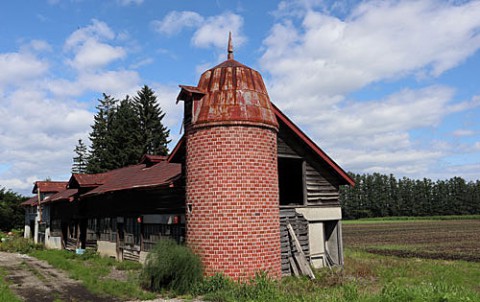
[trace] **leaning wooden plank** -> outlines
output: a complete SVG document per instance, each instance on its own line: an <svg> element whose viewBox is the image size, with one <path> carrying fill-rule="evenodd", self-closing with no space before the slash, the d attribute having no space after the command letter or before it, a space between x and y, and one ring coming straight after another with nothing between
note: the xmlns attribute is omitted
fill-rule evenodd
<svg viewBox="0 0 480 302"><path fill-rule="evenodd" d="M303 275L307 275L308 276L312 279L315 279L315 275L313 273L307 260L305 256L299 253L295 253L294 256L294 258L297 263L299 268Z"/></svg>
<svg viewBox="0 0 480 302"><path fill-rule="evenodd" d="M289 257L289 260L292 271L294 276L300 276L299 272L297 268L297 266L295 262L292 257Z"/></svg>
<svg viewBox="0 0 480 302"><path fill-rule="evenodd" d="M299 265L300 269L304 274L308 275L311 279L315 279L315 276L307 260L300 244L292 227L290 223L288 221L287 226L288 230L291 237L294 243L297 253L294 255Z"/></svg>

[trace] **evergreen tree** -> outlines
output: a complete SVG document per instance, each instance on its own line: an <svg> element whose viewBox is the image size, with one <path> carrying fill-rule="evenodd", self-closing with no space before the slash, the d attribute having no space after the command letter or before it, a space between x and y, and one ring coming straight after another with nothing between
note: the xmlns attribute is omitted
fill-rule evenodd
<svg viewBox="0 0 480 302"><path fill-rule="evenodd" d="M402 216L415 216L480 214L480 181L468 182L459 177L454 177L448 180L439 180L435 182L429 179L415 180L404 177L398 180L392 175L388 176L376 173L358 175L350 173L355 182L355 187L341 187L340 198L344 218L353 219L367 217Z"/></svg>
<svg viewBox="0 0 480 302"><path fill-rule="evenodd" d="M111 121L115 113L115 105L118 101L108 95L103 94L103 99L99 99L99 105L95 106L98 111L94 118L94 124L92 127L92 131L89 136L91 143L91 148L90 155L87 166L87 173L98 173L107 171L115 168L113 157L110 151L115 148L112 146L111 129Z"/></svg>
<svg viewBox="0 0 480 302"><path fill-rule="evenodd" d="M137 96L134 97L134 103L138 114L140 126L142 146L142 154L159 155L166 155L168 154L169 132L165 126L163 126L162 121L165 115L162 111L157 103L157 100L154 91L145 85L141 90L137 92Z"/></svg>
<svg viewBox="0 0 480 302"><path fill-rule="evenodd" d="M21 202L26 200L26 198L18 194L4 188L0 187L0 230L5 231L9 231L13 229L19 229L23 227L24 223L25 216L23 207L20 204Z"/></svg>
<svg viewBox="0 0 480 302"><path fill-rule="evenodd" d="M143 145L142 136L139 119L134 105L128 95L126 98L120 102L111 121L109 135L112 143L107 146L108 155L111 155L113 168L118 168L138 163L143 154Z"/></svg>
<svg viewBox="0 0 480 302"><path fill-rule="evenodd" d="M79 139L74 151L76 155L73 159L72 172L72 173L81 174L86 173L87 169L88 157L87 146L83 143L82 139Z"/></svg>
<svg viewBox="0 0 480 302"><path fill-rule="evenodd" d="M154 91L145 85L132 100L128 96L120 102L108 95L103 94L103 99L98 100L97 110L89 137L91 142L91 146L86 166L86 173L99 173L137 163L143 154L160 155L168 155L169 131L161 122L165 115L157 103ZM75 151L77 155L74 159L75 163L81 159L78 152L84 152L76 147ZM77 171L78 167L74 164L72 171Z"/></svg>

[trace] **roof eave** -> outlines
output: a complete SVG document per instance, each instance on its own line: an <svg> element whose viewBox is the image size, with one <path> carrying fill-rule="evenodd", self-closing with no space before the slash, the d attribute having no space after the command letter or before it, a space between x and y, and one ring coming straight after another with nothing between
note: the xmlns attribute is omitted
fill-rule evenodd
<svg viewBox="0 0 480 302"><path fill-rule="evenodd" d="M278 108L272 103L271 103L274 112L277 118L281 120L285 124L308 146L318 155L327 162L329 166L333 168L333 169L345 182L347 184L351 186L355 186L355 181L332 159L319 147L299 128Z"/></svg>

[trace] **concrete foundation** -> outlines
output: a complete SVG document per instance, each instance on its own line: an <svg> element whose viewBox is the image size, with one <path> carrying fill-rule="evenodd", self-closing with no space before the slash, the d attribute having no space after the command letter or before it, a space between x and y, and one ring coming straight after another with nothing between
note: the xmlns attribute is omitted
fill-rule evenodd
<svg viewBox="0 0 480 302"><path fill-rule="evenodd" d="M116 243L115 242L103 241L98 240L97 243L97 252L102 256L113 257L117 259L118 259Z"/></svg>
<svg viewBox="0 0 480 302"><path fill-rule="evenodd" d="M325 224L341 220L342 216L340 207L303 207L301 208L296 208L296 212L301 214L308 220L310 256L312 266L315 268L320 268L326 266L326 252L327 240L325 232ZM343 264L343 252L339 249L334 251L339 255L335 255L334 259L338 260L339 265ZM338 237L332 238L332 239L341 241L342 239Z"/></svg>

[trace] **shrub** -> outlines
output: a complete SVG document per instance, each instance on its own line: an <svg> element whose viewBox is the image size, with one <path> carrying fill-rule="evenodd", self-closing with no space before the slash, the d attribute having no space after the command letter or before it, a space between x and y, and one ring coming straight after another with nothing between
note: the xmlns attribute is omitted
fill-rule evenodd
<svg viewBox="0 0 480 302"><path fill-rule="evenodd" d="M25 254L30 252L34 250L40 250L44 248L42 244L36 244L30 239L28 239L20 237L3 237L6 239L0 243L0 251L9 252L15 252Z"/></svg>
<svg viewBox="0 0 480 302"><path fill-rule="evenodd" d="M255 276L245 281L234 281L228 277L218 273L210 277L204 279L203 282L199 283L195 290L194 295L203 295L204 300L218 302L241 301L260 301L264 302L273 301L291 301L291 299L282 296L278 281L271 279L266 272L259 271Z"/></svg>
<svg viewBox="0 0 480 302"><path fill-rule="evenodd" d="M203 276L203 270L200 258L191 251L187 246L177 244L174 240L160 240L154 247L147 257L145 265L141 275L142 284L152 290L157 291L164 289L171 290L179 294L183 294L188 292L195 287L197 283L201 281Z"/></svg>
<svg viewBox="0 0 480 302"><path fill-rule="evenodd" d="M205 294L230 289L234 286L232 282L229 278L224 275L220 273L217 273L212 276L205 278L204 278L202 282L197 284L197 288L196 286L194 293L197 294Z"/></svg>

